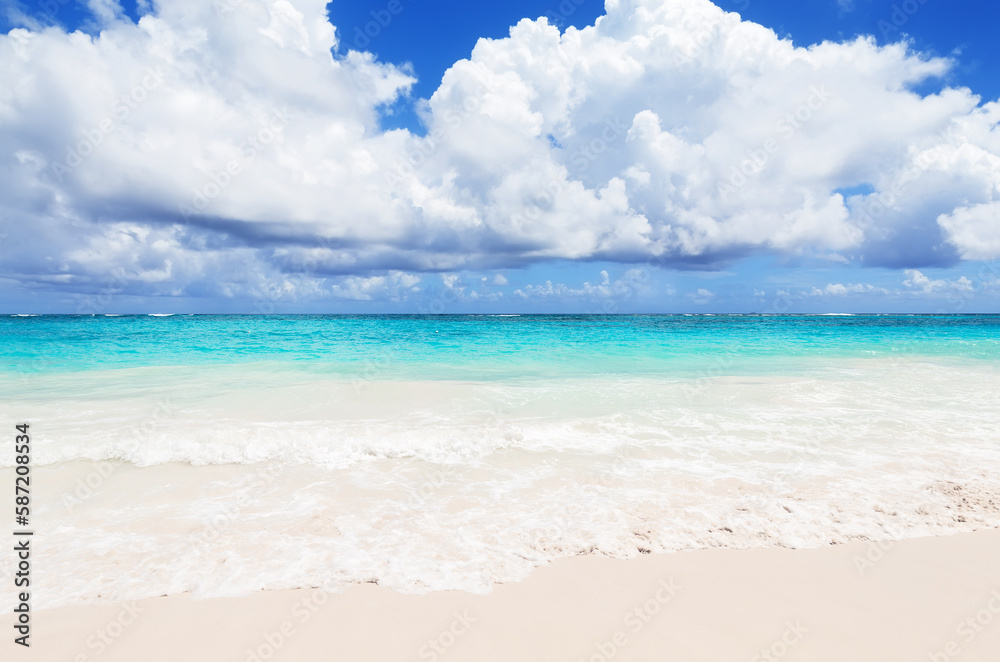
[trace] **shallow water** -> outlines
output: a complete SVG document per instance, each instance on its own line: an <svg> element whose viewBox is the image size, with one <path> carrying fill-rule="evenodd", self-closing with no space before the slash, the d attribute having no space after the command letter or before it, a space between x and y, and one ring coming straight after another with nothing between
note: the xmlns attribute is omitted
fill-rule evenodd
<svg viewBox="0 0 1000 662"><path fill-rule="evenodd" d="M0 392L5 424L32 423L38 606L137 598L189 591L199 596L238 595L261 589L375 581L406 593L442 589L488 590L494 582L516 581L549 559L589 552L615 556L710 547L816 546L862 538L885 540L1000 526L1000 317L681 317L38 317L0 320ZM11 476L13 457L6 453L0 463Z"/></svg>

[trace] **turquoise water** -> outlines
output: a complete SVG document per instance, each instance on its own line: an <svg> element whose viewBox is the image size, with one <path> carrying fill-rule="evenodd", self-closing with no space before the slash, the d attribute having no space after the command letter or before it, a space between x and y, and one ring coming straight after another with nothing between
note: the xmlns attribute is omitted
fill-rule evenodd
<svg viewBox="0 0 1000 662"><path fill-rule="evenodd" d="M373 363L391 365L391 371L380 371L383 379L493 379L587 375L691 375L714 358L738 356L733 372L779 372L801 368L803 359L835 359L895 356L1000 361L1000 316L255 316L39 316L0 318L0 370L27 373L230 363L281 362L315 371L351 377L371 372Z"/></svg>
<svg viewBox="0 0 1000 662"><path fill-rule="evenodd" d="M202 597L373 581L403 592L455 589L484 592L497 582L517 581L549 560L589 552L627 559L638 554L718 547L814 547L860 539L891 540L1000 527L1000 316L442 316L438 317L224 316L0 317L0 430L28 421L32 427L33 501L40 572L36 606L129 599L186 592ZM0 473L12 478L14 457L0 454Z"/></svg>

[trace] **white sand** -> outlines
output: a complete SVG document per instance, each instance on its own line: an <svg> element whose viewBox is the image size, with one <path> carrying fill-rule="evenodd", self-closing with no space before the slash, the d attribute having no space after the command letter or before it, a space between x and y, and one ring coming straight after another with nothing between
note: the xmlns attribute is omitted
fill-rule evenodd
<svg viewBox="0 0 1000 662"><path fill-rule="evenodd" d="M125 606L68 607L35 612L30 651L12 643L11 629L1 647L4 660L168 662L274 660L389 660L599 662L608 660L746 662L763 660L861 662L1000 661L1000 529L946 537L903 541L883 548L863 542L815 550L716 550L649 556L627 561L581 556L539 569L523 583L498 586L486 597L455 592L405 596L374 585L357 586L340 595L310 590L259 593L245 598L192 601L184 595L148 600Z"/></svg>

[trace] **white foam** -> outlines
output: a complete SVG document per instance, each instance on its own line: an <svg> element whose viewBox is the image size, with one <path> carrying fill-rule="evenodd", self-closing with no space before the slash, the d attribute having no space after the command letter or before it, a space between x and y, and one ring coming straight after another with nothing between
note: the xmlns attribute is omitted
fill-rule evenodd
<svg viewBox="0 0 1000 662"><path fill-rule="evenodd" d="M644 553L720 547L813 547L859 539L890 540L1000 526L996 472L966 478L946 463L938 474L958 480L929 480L913 466L882 466L878 483L860 475L808 480L760 475L757 483L634 458L607 460L603 472L580 456L516 453L505 462L440 464L417 461L374 461L346 470L271 463L242 467L163 465L141 469L126 465L61 465L62 480L39 472L51 484L63 482L63 491L37 503L47 526L38 531L37 565L47 571L38 578L36 606L121 601L189 591L198 598L243 595L259 590L325 585L337 588L372 580L406 594L445 589L487 592L494 583L522 580L534 568L554 559L590 552L626 559Z"/></svg>
<svg viewBox="0 0 1000 662"><path fill-rule="evenodd" d="M32 377L31 389L0 390L12 418L26 414L47 424L36 432L33 458L41 486L34 505L46 524L39 536L39 608L76 602L122 600L187 591L203 597L326 584L337 586L372 580L404 592L446 589L485 591L495 582L516 581L547 560L591 551L624 558L644 553L713 547L816 546L865 538L887 540L1000 526L1000 434L994 420L1000 405L998 370L985 362L954 364L870 359L828 363L826 370L791 378L748 375L689 379L571 379L506 383L343 381L272 367L167 368Z"/></svg>

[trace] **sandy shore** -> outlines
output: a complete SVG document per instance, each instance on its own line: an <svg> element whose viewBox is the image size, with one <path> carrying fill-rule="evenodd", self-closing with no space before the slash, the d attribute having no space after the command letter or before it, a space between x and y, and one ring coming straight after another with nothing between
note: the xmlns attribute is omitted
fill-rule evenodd
<svg viewBox="0 0 1000 662"><path fill-rule="evenodd" d="M407 597L374 585L360 585L338 595L312 589L261 593L243 598L194 601L182 595L122 605L60 608L35 612L30 651L4 641L4 658L80 662L311 660L577 661L794 661L879 662L949 660L996 662L1000 659L1000 530L886 544L859 543L814 550L716 550L647 556L627 561L577 556L538 570L523 583L497 586L489 596L453 592Z"/></svg>

